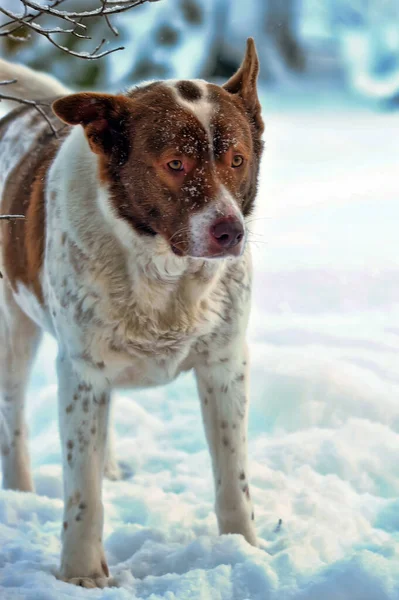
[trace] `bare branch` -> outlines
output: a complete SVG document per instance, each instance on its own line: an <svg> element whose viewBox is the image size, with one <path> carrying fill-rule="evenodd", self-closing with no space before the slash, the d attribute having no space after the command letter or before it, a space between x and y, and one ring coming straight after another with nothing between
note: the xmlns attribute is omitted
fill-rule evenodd
<svg viewBox="0 0 399 600"><path fill-rule="evenodd" d="M108 28L114 36L119 36L118 31L110 21L110 15L123 13L147 2L153 2L159 0L101 0L101 6L91 10L61 10L57 7L66 0L55 0L50 4L43 4L35 0L20 0L24 8L24 13L18 13L0 6L0 12L10 19L0 26L0 37L9 37L17 41L26 41L30 36L24 37L15 35L18 30L24 27L32 32L45 38L54 46L60 50L76 57L88 60L93 60L101 58L111 53L125 49L121 46L100 52L100 48L106 43L106 39L102 40L92 52L75 51L59 43L53 36L60 34L68 34L80 39L91 40L91 36L86 33L91 22L96 18L104 18ZM44 16L50 17L55 24L50 27L45 27L35 21ZM72 28L66 28L59 26L62 22L72 24Z"/></svg>
<svg viewBox="0 0 399 600"><path fill-rule="evenodd" d="M13 84L17 82L17 80L16 79L12 79L10 80L6 80L0 81L0 86L3 85Z"/></svg>
<svg viewBox="0 0 399 600"><path fill-rule="evenodd" d="M49 118L41 106L49 106L49 104L43 102L19 98L11 95L0 93L0 101L5 100L12 101L17 103L34 107L41 115L46 121L52 132L55 137L58 137L57 131L54 127ZM1 81L0 85L4 85L11 84L16 82L16 80L9 80L7 81Z"/></svg>
<svg viewBox="0 0 399 600"><path fill-rule="evenodd" d="M19 214L13 215L1 215L0 213L0 220L9 220L20 219L24 219L25 217L25 215L17 215Z"/></svg>
<svg viewBox="0 0 399 600"><path fill-rule="evenodd" d="M28 7L24 6L24 18L28 18L30 22L36 19L41 16L41 15L40 11L30 15L27 15L27 8ZM15 23L15 19L11 19L7 22L2 24L0 27L7 27ZM53 0L52 8L53 7L54 8L62 3L66 1L67 0Z"/></svg>
<svg viewBox="0 0 399 600"><path fill-rule="evenodd" d="M96 17L107 14L107 15L121 13L143 4L150 0L106 0L103 2L101 7L91 10L85 11L61 11L56 9L52 6L44 6L32 0L21 0L25 5L36 10L40 10L43 14L45 13L59 18L63 18L69 20L72 18L89 18Z"/></svg>

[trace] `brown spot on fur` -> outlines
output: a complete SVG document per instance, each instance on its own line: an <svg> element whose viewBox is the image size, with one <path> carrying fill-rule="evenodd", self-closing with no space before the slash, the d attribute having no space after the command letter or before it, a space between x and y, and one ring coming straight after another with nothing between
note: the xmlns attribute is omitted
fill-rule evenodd
<svg viewBox="0 0 399 600"><path fill-rule="evenodd" d="M63 522L63 528L65 532L68 528L68 522L66 521Z"/></svg>
<svg viewBox="0 0 399 600"><path fill-rule="evenodd" d="M82 404L83 410L86 414L89 410L89 399L87 398L85 398Z"/></svg>
<svg viewBox="0 0 399 600"><path fill-rule="evenodd" d="M229 443L229 440L227 436L223 436L222 441L223 445L226 447L228 447Z"/></svg>
<svg viewBox="0 0 399 600"><path fill-rule="evenodd" d="M245 473L243 470L240 474L239 479L241 480L245 480Z"/></svg>
<svg viewBox="0 0 399 600"><path fill-rule="evenodd" d="M96 427L94 426L93 426L90 431L92 435L95 435L97 430L96 431Z"/></svg>
<svg viewBox="0 0 399 600"><path fill-rule="evenodd" d="M66 232L63 232L61 236L61 244L64 245L65 245L67 239L67 235Z"/></svg>
<svg viewBox="0 0 399 600"><path fill-rule="evenodd" d="M245 377L244 374L241 374L236 377L236 381L243 381Z"/></svg>
<svg viewBox="0 0 399 600"><path fill-rule="evenodd" d="M181 97L185 100L190 101L194 101L199 100L202 96L202 92L200 88L194 82L190 81L180 81L175 85Z"/></svg>
<svg viewBox="0 0 399 600"><path fill-rule="evenodd" d="M21 435L21 431L20 429L16 429L14 432L14 434L17 438L18 437Z"/></svg>
<svg viewBox="0 0 399 600"><path fill-rule="evenodd" d="M104 406L107 404L108 400L108 394L104 393L97 397L95 395L94 400L94 402L99 405Z"/></svg>
<svg viewBox="0 0 399 600"><path fill-rule="evenodd" d="M67 414L71 413L73 409L73 405L71 404L67 406L65 410L65 411Z"/></svg>
<svg viewBox="0 0 399 600"><path fill-rule="evenodd" d="M78 385L78 390L81 391L90 391L92 389L92 385L84 382L83 382Z"/></svg>
<svg viewBox="0 0 399 600"><path fill-rule="evenodd" d="M72 461L72 454L70 451L67 455L67 462L70 464Z"/></svg>
<svg viewBox="0 0 399 600"><path fill-rule="evenodd" d="M248 487L247 483L243 488L242 490L248 500L250 499L249 485Z"/></svg>
<svg viewBox="0 0 399 600"><path fill-rule="evenodd" d="M228 427L228 423L227 422L223 420L220 425L222 429L226 429Z"/></svg>
<svg viewBox="0 0 399 600"><path fill-rule="evenodd" d="M73 449L74 445L74 444L72 440L68 440L67 444L67 448L71 450Z"/></svg>

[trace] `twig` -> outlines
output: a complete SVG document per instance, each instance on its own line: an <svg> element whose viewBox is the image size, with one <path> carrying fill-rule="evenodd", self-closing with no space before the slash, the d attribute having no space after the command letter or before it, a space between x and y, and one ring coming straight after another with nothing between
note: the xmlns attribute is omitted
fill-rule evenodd
<svg viewBox="0 0 399 600"><path fill-rule="evenodd" d="M7 220L24 219L25 217L25 215L0 215L0 220ZM0 272L0 279L3 279L3 275L1 271Z"/></svg>
<svg viewBox="0 0 399 600"><path fill-rule="evenodd" d="M0 6L0 12L10 19L0 27L0 37L9 37L17 41L25 41L31 36L23 37L14 35L21 27L25 27L32 32L45 38L58 49L72 56L88 60L95 60L125 48L121 46L100 52L100 48L106 43L106 39L102 40L98 46L91 52L75 51L57 42L52 36L59 34L67 34L81 39L90 40L92 36L79 32L80 29L87 33L88 28L87 23L96 18L103 17L109 29L114 36L119 36L118 30L113 25L110 20L111 15L122 13L148 2L154 2L160 0L101 0L101 6L91 10L60 10L56 8L65 0L56 0L51 4L42 4L33 0L20 0L24 8L23 14L18 14L11 10ZM34 21L45 15L53 19L55 26L51 27L45 27ZM73 28L57 27L57 19L73 25Z"/></svg>
<svg viewBox="0 0 399 600"><path fill-rule="evenodd" d="M9 220L20 219L24 219L25 217L25 215L19 215L15 214L17 215L0 215L0 219L3 220Z"/></svg>
<svg viewBox="0 0 399 600"><path fill-rule="evenodd" d="M274 533L279 533L282 527L283 522L281 518L279 518L278 522L274 530Z"/></svg>
<svg viewBox="0 0 399 600"><path fill-rule="evenodd" d="M3 85L13 84L17 82L16 78L11 80L6 80L0 81L0 86Z"/></svg>
<svg viewBox="0 0 399 600"><path fill-rule="evenodd" d="M101 7L92 10L82 11L61 11L56 9L51 6L44 6L35 2L32 0L21 0L23 4L29 7L42 12L59 18L63 18L69 20L72 18L92 18L107 14L108 15L121 13L152 0L116 0L115 2L112 0L105 0Z"/></svg>
<svg viewBox="0 0 399 600"><path fill-rule="evenodd" d="M31 100L19 98L14 96L0 93L0 100L7 100L12 101L17 103L31 106L35 108L41 115L46 121L52 132L55 137L58 137L57 131L54 127L49 118L46 114L42 107L43 106L49 106L49 104L47 103ZM15 80L8 81L4 81L0 82L0 86L9 83L15 83Z"/></svg>

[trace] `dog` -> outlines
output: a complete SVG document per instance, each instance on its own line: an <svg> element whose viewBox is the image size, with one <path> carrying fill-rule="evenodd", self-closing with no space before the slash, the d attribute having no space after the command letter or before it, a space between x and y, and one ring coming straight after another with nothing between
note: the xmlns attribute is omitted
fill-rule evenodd
<svg viewBox="0 0 399 600"><path fill-rule="evenodd" d="M25 215L24 219L1 221L0 340L0 384L3 416L8 434L1 439L3 488L33 491L27 446L27 428L23 416L25 388L42 329L52 334L58 342L57 368L60 433L63 459L64 501L60 579L87 588L111 585L102 540L103 521L102 486L104 471L118 477L117 464L108 430L112 388L157 386L171 381L184 371L195 371L206 436L212 461L219 533L242 534L250 544L257 546L253 507L249 489L247 458L247 420L249 400L249 361L245 338L250 306L252 271L245 223L254 207L262 148L263 124L257 90L259 63L253 39L249 37L243 62L236 73L221 87L201 80L152 81L120 94L71 93L50 77L1 61L0 79L18 76L18 93L28 99L40 92L48 101L46 120L33 106L19 106L0 121L1 214Z"/></svg>

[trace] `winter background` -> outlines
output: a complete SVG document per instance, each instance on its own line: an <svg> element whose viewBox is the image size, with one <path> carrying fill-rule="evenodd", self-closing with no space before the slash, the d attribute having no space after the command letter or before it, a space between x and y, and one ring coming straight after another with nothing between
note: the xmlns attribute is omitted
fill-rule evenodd
<svg viewBox="0 0 399 600"><path fill-rule="evenodd" d="M252 396L249 443L251 481L261 548L252 548L239 536L217 536L210 465L193 376L188 374L165 388L115 394L117 450L127 476L123 482L104 482L105 545L111 569L120 587L103 590L83 590L55 580L59 557L62 510L62 478L57 424L55 342L46 336L34 368L28 395L28 417L36 495L0 490L0 599L58 600L65 598L179 600L399 600L399 204L398 200L399 114L395 110L399 96L399 2L395 0L322 1L260 0L164 0L135 9L117 21L126 50L94 64L58 55L40 42L16 44L2 40L2 55L51 71L73 87L117 88L146 77L226 77L239 63L247 35L255 35L262 63L260 93L264 109L266 146L256 213L249 226L255 272L252 314L249 335L252 360Z"/></svg>

